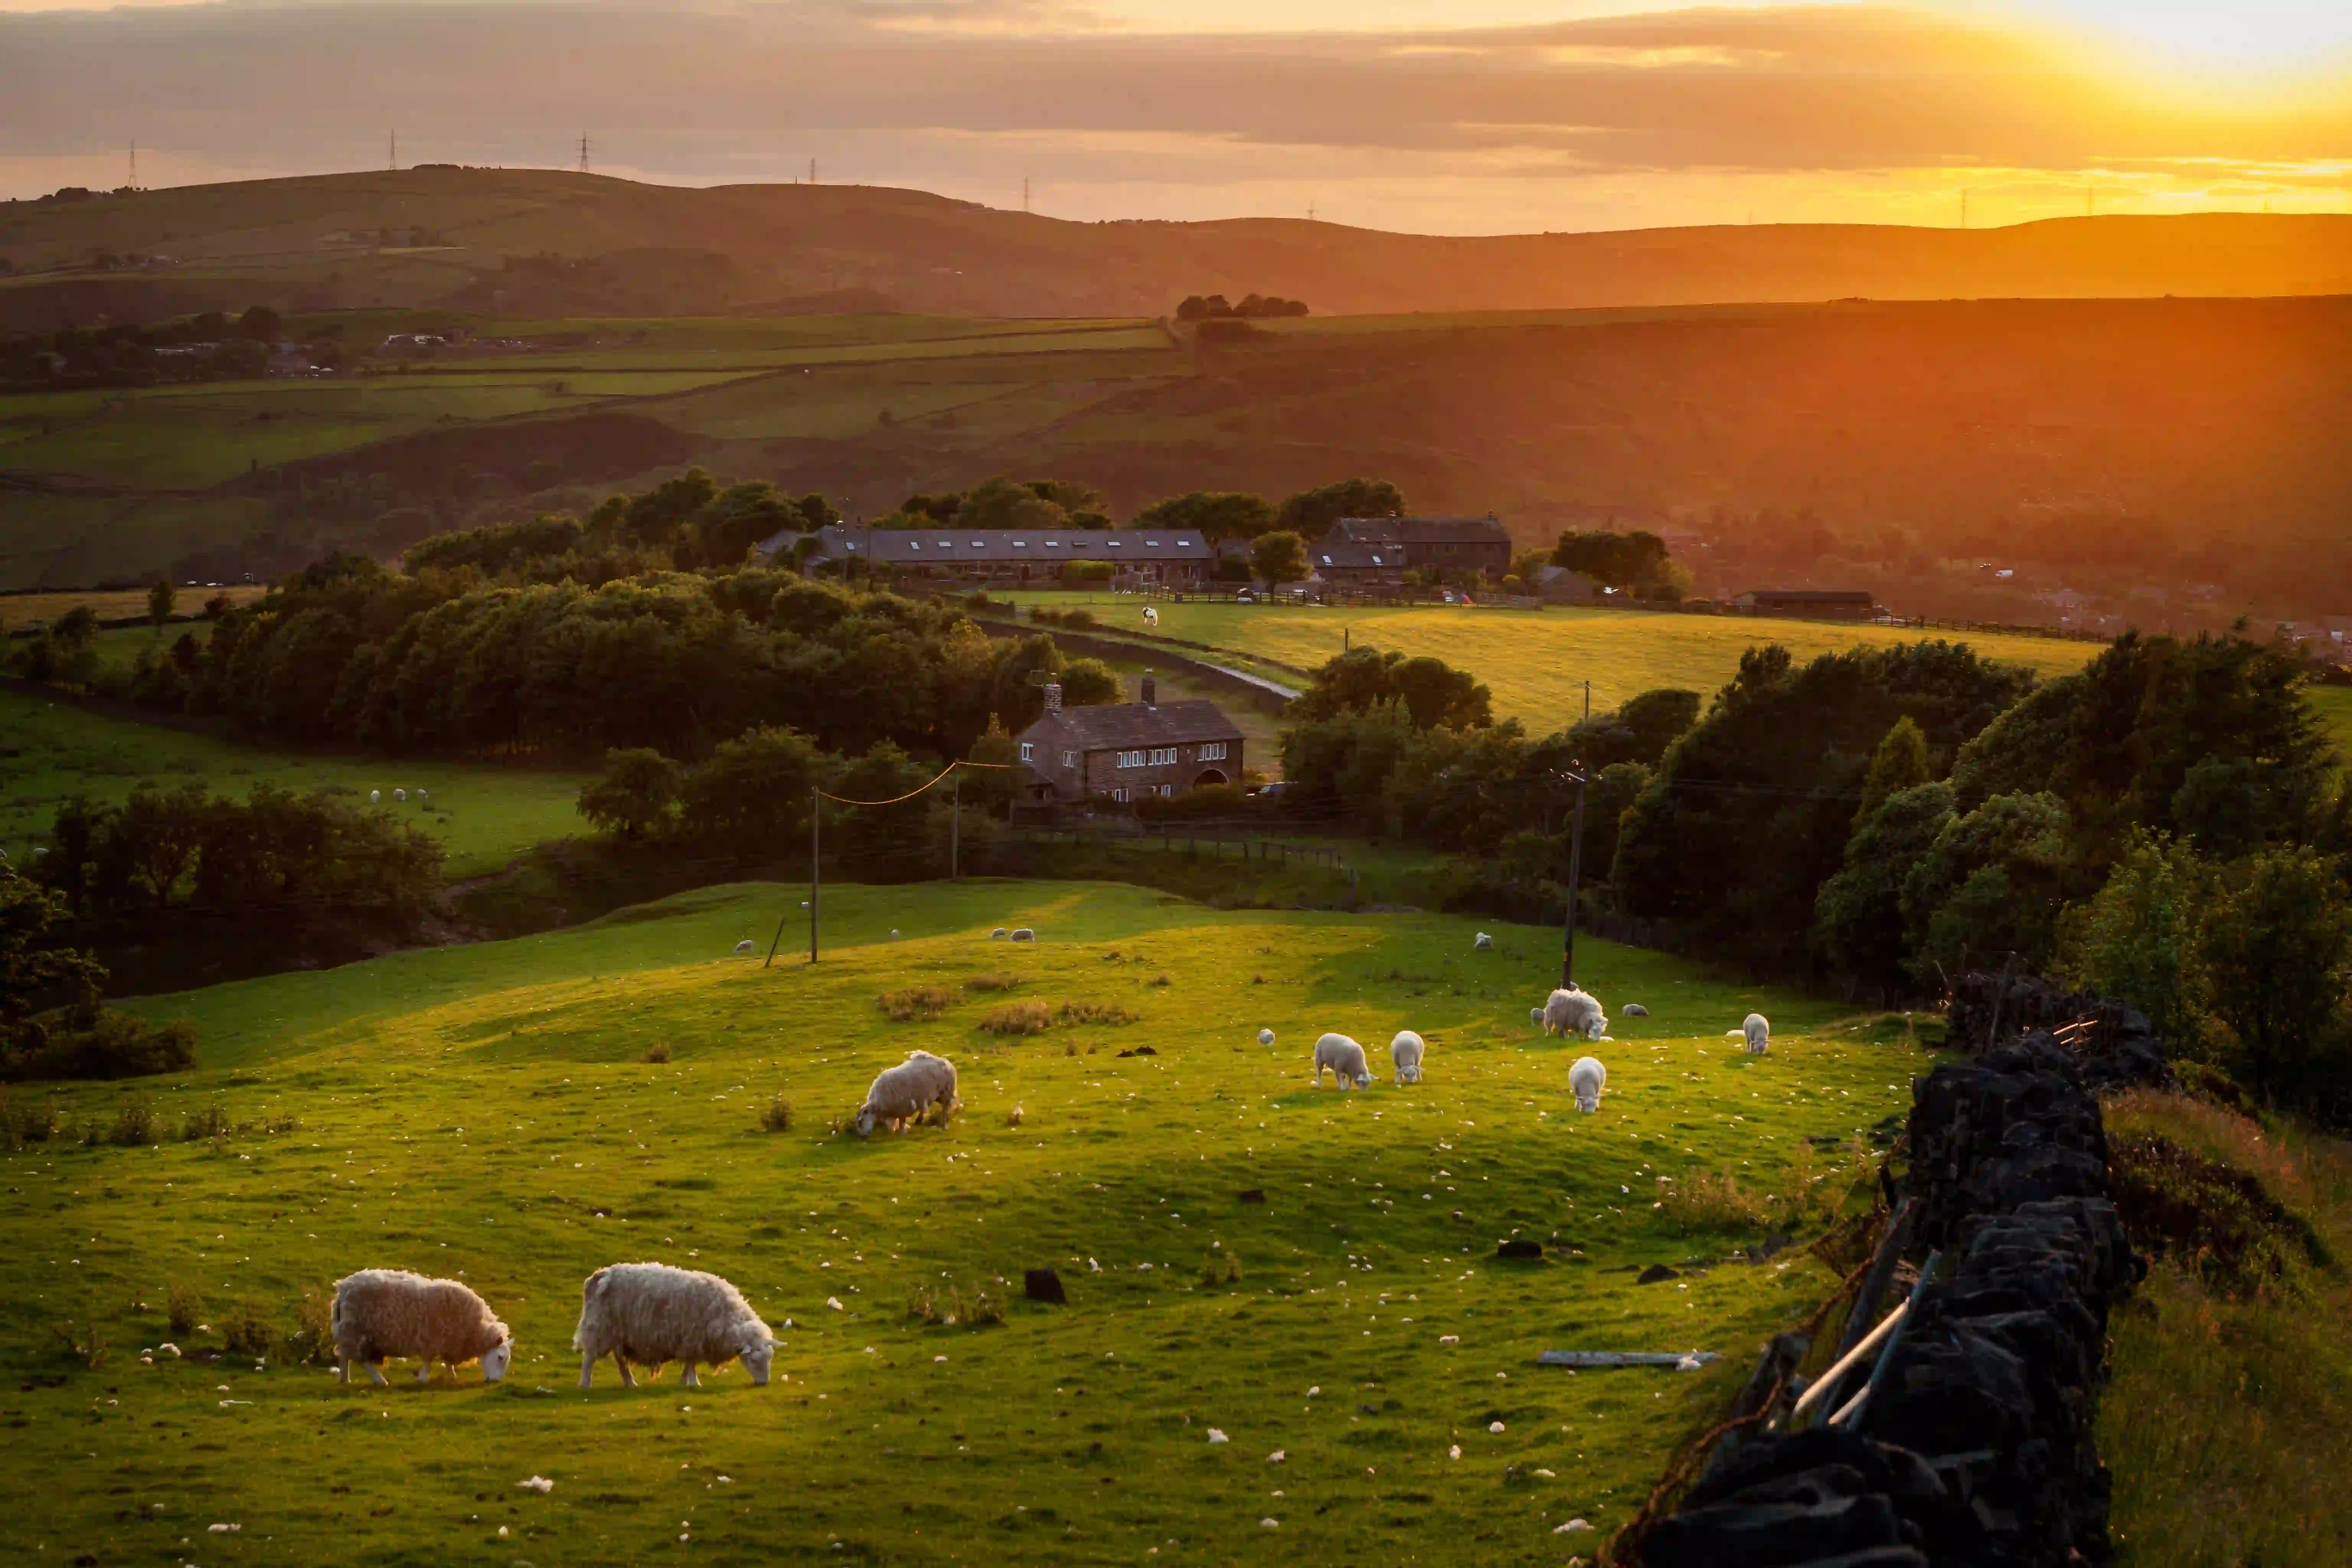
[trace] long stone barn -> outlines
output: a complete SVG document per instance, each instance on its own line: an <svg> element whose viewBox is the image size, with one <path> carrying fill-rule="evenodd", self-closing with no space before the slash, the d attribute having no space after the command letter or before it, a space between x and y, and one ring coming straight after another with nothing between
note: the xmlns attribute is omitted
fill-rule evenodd
<svg viewBox="0 0 2352 1568"><path fill-rule="evenodd" d="M1167 529L1065 530L969 529L951 526L887 529L835 525L805 535L788 530L761 542L759 550L768 559L798 557L805 563L845 568L858 560L883 573L994 582L1023 583L1063 580L1066 567L1077 563L1108 563L1118 585L1197 588L1210 577L1216 561L1213 544L1198 531Z"/></svg>

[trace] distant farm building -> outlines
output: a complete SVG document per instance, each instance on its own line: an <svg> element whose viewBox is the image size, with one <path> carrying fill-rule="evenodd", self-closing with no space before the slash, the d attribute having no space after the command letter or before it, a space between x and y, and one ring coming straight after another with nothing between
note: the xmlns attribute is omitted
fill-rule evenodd
<svg viewBox="0 0 2352 1568"><path fill-rule="evenodd" d="M1214 569L1214 550L1198 531L1146 529L1098 530L999 530L944 526L916 529L883 529L835 525L806 536L786 530L760 543L762 556L792 555L804 549L809 561L842 568L860 560L876 569L900 574L1018 583L1060 579L1073 563L1105 563L1119 585L1194 587Z"/></svg>
<svg viewBox="0 0 2352 1568"><path fill-rule="evenodd" d="M1529 585L1536 595L1548 604L1589 605L1597 600L1598 595L1592 581L1569 568L1554 565L1545 565L1536 569L1533 581Z"/></svg>
<svg viewBox="0 0 2352 1568"><path fill-rule="evenodd" d="M1492 514L1483 517L1425 517L1343 518L1336 521L1317 549L1343 544L1378 549L1385 556L1402 552L1402 567L1426 573L1436 570L1464 571L1497 578L1508 571L1513 544L1507 528Z"/></svg>
<svg viewBox="0 0 2352 1568"><path fill-rule="evenodd" d="M1878 612L1874 594L1861 590L1785 589L1772 590L1760 589L1739 594L1733 602L1737 607L1762 616L1801 618L1868 620Z"/></svg>
<svg viewBox="0 0 2352 1568"><path fill-rule="evenodd" d="M1401 587L1408 559L1403 547L1391 542L1354 542L1336 537L1335 532L1307 547L1313 579L1328 586L1356 589Z"/></svg>
<svg viewBox="0 0 2352 1568"><path fill-rule="evenodd" d="M1202 700L1158 704L1154 679L1145 677L1139 702L1064 709L1058 684L1045 686L1045 712L1017 737L1024 798L1034 805L1076 804L1097 798L1123 803L1154 797L1175 798L1202 787L1241 783L1244 737L1214 703Z"/></svg>

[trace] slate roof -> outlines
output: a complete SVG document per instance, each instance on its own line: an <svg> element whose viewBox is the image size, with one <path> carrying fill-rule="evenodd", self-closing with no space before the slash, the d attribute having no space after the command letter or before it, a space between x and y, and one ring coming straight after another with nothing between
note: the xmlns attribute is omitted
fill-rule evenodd
<svg viewBox="0 0 2352 1568"><path fill-rule="evenodd" d="M1511 542L1507 530L1496 517L1431 517L1347 518L1336 520L1329 533L1337 538L1354 542L1391 541L1407 544L1478 543L1499 544L1507 549Z"/></svg>
<svg viewBox="0 0 2352 1568"><path fill-rule="evenodd" d="M1355 542L1328 536L1307 547L1310 563L1317 570L1363 571L1402 571L1408 563L1402 545L1386 541Z"/></svg>
<svg viewBox="0 0 2352 1568"><path fill-rule="evenodd" d="M1115 563L1210 562L1214 552L1205 536L1196 530L1145 529L1094 530L1013 530L932 527L919 529L870 529L835 525L816 531L818 552L832 560L858 557L887 563L917 565L963 563L1054 564L1071 560L1104 560ZM785 530L761 543L764 555L791 547L798 533Z"/></svg>
<svg viewBox="0 0 2352 1568"><path fill-rule="evenodd" d="M1207 742L1242 740L1242 732L1213 701L1189 700L1149 706L1139 703L1105 704L1064 709L1044 716L1039 726L1054 725L1056 721L1068 748L1088 752Z"/></svg>

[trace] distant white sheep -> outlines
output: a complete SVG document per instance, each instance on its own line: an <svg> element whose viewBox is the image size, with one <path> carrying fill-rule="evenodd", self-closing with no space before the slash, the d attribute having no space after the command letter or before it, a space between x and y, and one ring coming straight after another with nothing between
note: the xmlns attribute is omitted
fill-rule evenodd
<svg viewBox="0 0 2352 1568"><path fill-rule="evenodd" d="M991 931L991 940L1006 940L1010 934L1007 928L997 927Z"/></svg>
<svg viewBox="0 0 2352 1568"><path fill-rule="evenodd" d="M1643 1005L1635 1003L1627 1005L1622 1009L1623 1016L1632 1017L1648 1017L1651 1012Z"/></svg>
<svg viewBox="0 0 2352 1568"><path fill-rule="evenodd" d="M1769 1026L1766 1016L1757 1013L1750 1013L1744 1021L1741 1029L1746 1053L1753 1055L1762 1055L1768 1052L1769 1041Z"/></svg>
<svg viewBox="0 0 2352 1568"><path fill-rule="evenodd" d="M1570 1069L1570 1084L1580 1111L1590 1113L1596 1111L1605 1083L1605 1067L1596 1058L1585 1057L1578 1059Z"/></svg>
<svg viewBox="0 0 2352 1568"><path fill-rule="evenodd" d="M1416 1032L1407 1030L1397 1033L1390 1047L1397 1085L1418 1084L1422 1079L1425 1043Z"/></svg>
<svg viewBox="0 0 2352 1568"><path fill-rule="evenodd" d="M1010 934L1010 941L1016 942L1027 942L1035 941L1035 932L1031 927L1014 928Z"/></svg>
<svg viewBox="0 0 2352 1568"><path fill-rule="evenodd" d="M857 1136L867 1139L878 1123L897 1132L937 1105L945 1117L957 1108L957 1073L951 1062L925 1050L911 1051L906 1061L883 1070L873 1081L853 1121Z"/></svg>
<svg viewBox="0 0 2352 1568"><path fill-rule="evenodd" d="M1598 1000L1579 988L1555 989L1541 1008L1531 1011L1531 1020L1547 1033L1564 1038L1578 1035L1594 1042L1602 1039L1610 1024Z"/></svg>
<svg viewBox="0 0 2352 1568"><path fill-rule="evenodd" d="M1315 1080L1318 1089L1322 1086L1324 1073L1328 1068L1335 1074L1339 1085L1343 1090L1367 1088L1371 1080L1363 1047L1349 1037L1335 1033L1327 1033L1319 1037L1314 1048Z"/></svg>
<svg viewBox="0 0 2352 1568"><path fill-rule="evenodd" d="M748 954L753 952L755 947L753 940L749 938L740 941L734 947L733 952L738 954Z"/></svg>
<svg viewBox="0 0 2352 1568"><path fill-rule="evenodd" d="M582 1310L572 1345L583 1353L580 1387L590 1387L593 1363L607 1353L614 1357L625 1387L635 1387L629 1362L656 1368L668 1362L683 1362L682 1386L698 1386L698 1363L718 1366L740 1358L755 1385L766 1385L775 1342L771 1331L732 1284L719 1276L652 1263L610 1265L590 1276L583 1284Z"/></svg>
<svg viewBox="0 0 2352 1568"><path fill-rule="evenodd" d="M1147 606L1142 611L1143 623L1156 628L1160 623L1160 616L1156 607Z"/></svg>
<svg viewBox="0 0 2352 1568"><path fill-rule="evenodd" d="M371 789L369 795L369 800L372 805L381 804L382 793L380 789Z"/></svg>
<svg viewBox="0 0 2352 1568"><path fill-rule="evenodd" d="M407 798L407 791L404 788L396 787L394 793L395 802L405 802Z"/></svg>
<svg viewBox="0 0 2352 1568"><path fill-rule="evenodd" d="M898 940L900 933L898 928L891 928L889 931L889 939L894 941Z"/></svg>
<svg viewBox="0 0 2352 1568"><path fill-rule="evenodd" d="M339 1380L348 1384L352 1365L362 1366L376 1385L386 1384L378 1364L393 1355L419 1360L419 1383L429 1382L435 1361L449 1365L453 1377L458 1365L479 1360L486 1384L501 1381L512 1359L512 1334L477 1293L460 1281L424 1277L404 1269L362 1269L336 1282L331 1311L331 1331Z"/></svg>
<svg viewBox="0 0 2352 1568"><path fill-rule="evenodd" d="M1260 1045L1270 1047L1276 1043L1276 1032L1269 1027L1262 1027L1258 1033L1257 1038Z"/></svg>
<svg viewBox="0 0 2352 1568"><path fill-rule="evenodd" d="M1482 931L1474 934L1474 951L1483 952L1491 950L1493 946L1493 937L1488 933Z"/></svg>
<svg viewBox="0 0 2352 1568"><path fill-rule="evenodd" d="M415 795L418 802L422 803L429 800L429 792L426 788L420 786L415 792Z"/></svg>

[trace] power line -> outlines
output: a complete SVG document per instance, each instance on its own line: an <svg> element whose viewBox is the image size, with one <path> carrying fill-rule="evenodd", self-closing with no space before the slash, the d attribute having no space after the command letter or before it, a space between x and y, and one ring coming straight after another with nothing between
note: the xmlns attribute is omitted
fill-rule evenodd
<svg viewBox="0 0 2352 1568"><path fill-rule="evenodd" d="M578 165L579 172L585 174L590 172L590 150L588 135L583 132L579 141Z"/></svg>

